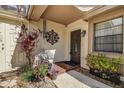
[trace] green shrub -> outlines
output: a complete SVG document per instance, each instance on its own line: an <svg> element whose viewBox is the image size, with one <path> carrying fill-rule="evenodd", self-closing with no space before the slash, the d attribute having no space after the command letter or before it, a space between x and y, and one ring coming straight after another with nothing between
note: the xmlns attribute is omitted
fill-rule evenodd
<svg viewBox="0 0 124 93"><path fill-rule="evenodd" d="M42 64L39 69L40 70L40 74L43 76L46 76L48 72L48 64Z"/></svg>
<svg viewBox="0 0 124 93"><path fill-rule="evenodd" d="M119 67L121 66L119 66L122 62L122 61L121 57L117 58L111 58L104 56L106 55L100 54L96 55L90 54L88 54L87 58L86 56L87 64L91 69L96 69L102 71L108 72L109 71L114 73L118 73Z"/></svg>
<svg viewBox="0 0 124 93"><path fill-rule="evenodd" d="M40 65L39 65L34 68L33 67L29 65L25 65L25 66L21 68L21 76L22 80L27 81L37 81L41 78L43 78L47 75L48 71L48 64L44 63Z"/></svg>
<svg viewBox="0 0 124 93"><path fill-rule="evenodd" d="M35 77L38 79L39 78L44 78L48 73L48 64L43 63L40 65L35 67L34 70Z"/></svg>
<svg viewBox="0 0 124 93"><path fill-rule="evenodd" d="M112 58L111 61L115 64L112 64L111 68L110 66L110 71L114 72L118 72L119 70L120 65L122 62L122 61L121 57L117 58Z"/></svg>
<svg viewBox="0 0 124 93"><path fill-rule="evenodd" d="M23 74L23 72L32 70L32 66L30 65L23 65L25 66L21 67L21 71Z"/></svg>
<svg viewBox="0 0 124 93"><path fill-rule="evenodd" d="M25 72L21 74L22 80L27 81L33 81L35 77L35 74L34 76L33 71L29 71Z"/></svg>
<svg viewBox="0 0 124 93"><path fill-rule="evenodd" d="M31 66L29 65L25 65L25 66L21 68L21 79L25 81L32 81L35 77L34 72Z"/></svg>
<svg viewBox="0 0 124 93"><path fill-rule="evenodd" d="M95 68L93 69L97 68L95 66L95 62L97 62L97 59L95 55L89 54L88 55L86 59L87 61L87 65L91 68Z"/></svg>

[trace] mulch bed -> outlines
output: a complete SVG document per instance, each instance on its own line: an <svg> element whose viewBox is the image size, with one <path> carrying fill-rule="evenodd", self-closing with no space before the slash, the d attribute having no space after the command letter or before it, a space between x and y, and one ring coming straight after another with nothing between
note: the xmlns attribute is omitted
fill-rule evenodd
<svg viewBox="0 0 124 93"><path fill-rule="evenodd" d="M36 82L29 82L23 81L21 80L19 75L18 72L14 71L15 72L2 73L2 75L0 75L0 88L57 88L57 87L49 77L46 77L45 82L44 81Z"/></svg>
<svg viewBox="0 0 124 93"><path fill-rule="evenodd" d="M98 77L89 73L89 70L82 68L79 68L75 69L75 70L85 75L90 77L91 78L101 82L115 88L124 88L124 82L120 82L122 83L119 85L115 85L115 84L111 82Z"/></svg>
<svg viewBox="0 0 124 93"><path fill-rule="evenodd" d="M37 82L26 82L20 81L18 82L18 86L16 87L23 88L57 88L57 86L49 79L47 79L44 83L43 81Z"/></svg>

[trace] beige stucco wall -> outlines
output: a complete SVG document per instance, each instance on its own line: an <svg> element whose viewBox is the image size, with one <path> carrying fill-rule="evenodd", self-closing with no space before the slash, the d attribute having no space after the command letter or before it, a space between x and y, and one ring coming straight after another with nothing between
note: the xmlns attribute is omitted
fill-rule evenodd
<svg viewBox="0 0 124 93"><path fill-rule="evenodd" d="M55 49L56 50L54 60L54 62L67 61L71 60L70 59L70 35L71 31L73 31L77 29L81 29L86 30L86 34L84 38L83 36L81 39L81 66L87 68L85 58L87 54L88 46L88 26L87 22L86 22L81 19L79 20L78 20L72 23L67 26L54 22L47 20L47 30L50 31L52 29L59 34L60 40L59 38L59 42L54 45L52 45L46 42L46 40L43 41L43 39L41 36L38 46L37 51L43 48L45 48L47 50L51 50ZM4 21L6 20L6 22L11 22L15 24L20 23L23 21L23 23L25 23L29 29L29 31L32 31L32 29L36 29L40 28L41 31L43 31L43 20L41 19L38 21L37 22L25 20L26 19L18 19L18 17L8 16L10 15L5 15L5 17L2 13L2 15L0 15L1 18L0 19ZM25 61L27 61L24 56L25 56L24 53L20 52L20 50L18 46L18 44L15 50L13 56L14 54L12 61L12 63L14 67L22 65L26 63Z"/></svg>
<svg viewBox="0 0 124 93"><path fill-rule="evenodd" d="M54 29L54 31L58 33L60 38L58 43L57 43L54 45L52 45L45 41L47 40L44 40L44 42L42 36L39 42L37 50L39 50L43 48L45 48L47 50L56 50L54 58L53 62L54 60L54 62L69 61L70 59L70 35L71 31L73 31L79 29L86 30L86 34L85 37L81 37L81 67L88 68L86 64L86 60L85 59L87 55L88 51L88 23L84 21L82 19L78 20L72 23L65 27L66 26L55 22L54 22L47 20L47 31L51 31L49 30ZM31 31L34 27L36 29L40 28L42 32L43 30L43 21L42 19L37 22L31 21L29 22L30 26L29 24L29 28Z"/></svg>
<svg viewBox="0 0 124 93"><path fill-rule="evenodd" d="M114 18L121 16L123 16L123 21L124 19L124 8L118 8L120 9L116 9L103 13L98 15L90 19L89 18L89 22L88 26L89 24L88 31L89 29L88 40L88 53L92 53L96 54L101 53L106 55L110 57L117 57L121 56L123 60L123 63L121 64L124 64L124 55L123 57L124 53L124 30L123 31L123 53L122 54L118 53L106 52L97 52L93 51L93 47L94 35L94 24L100 22L108 20ZM123 75L124 77L124 65L120 65L122 66L121 72ZM123 23L123 28L124 28L124 24Z"/></svg>
<svg viewBox="0 0 124 93"><path fill-rule="evenodd" d="M58 42L53 45L49 44L51 43L46 42L46 39L43 40L43 39L42 35L40 38L39 36L39 41L37 45L38 45L38 46L35 52L37 53L39 51L44 48L46 50L50 51L54 51L55 49L54 59L52 59L52 62L58 62L66 60L65 59L65 54L64 56L65 52L64 50L63 52L64 47L64 43L65 39L64 40L65 32L65 25L64 25L57 23L47 20L47 28L46 26L47 30L47 31L51 31L53 29L57 34L58 32L58 34L60 38ZM27 25L29 29L29 31L33 31L33 29L37 29L36 30L39 28L42 32L43 30L43 21L41 18L40 20L36 22L32 21L29 21L29 25ZM16 65L18 65L17 63Z"/></svg>
<svg viewBox="0 0 124 93"><path fill-rule="evenodd" d="M57 32L60 38L58 43L53 44L55 45L51 45L51 44L46 42L46 40L43 41L43 39L41 36L40 39L38 46L37 51L43 48L45 48L47 50L55 50L55 53L53 61L56 62L64 61L65 59L65 51L63 51L65 48L65 43L64 45L65 39L65 33L66 29L65 25L64 25L50 21L47 20L47 31L49 31L53 29L56 33ZM43 20L41 19L38 21L37 22L25 20L26 19L18 19L20 18L10 16L6 17L0 15L0 21L3 22L4 22L17 25L18 23L18 25L22 23L22 20L24 24L26 24L29 29L29 31L32 31L34 29L38 29L39 27L42 32L43 30ZM19 47L17 43L14 53L13 52L13 56L11 62L13 67L15 67L20 66L25 64L27 60L26 59L24 53L22 51L21 52Z"/></svg>
<svg viewBox="0 0 124 93"><path fill-rule="evenodd" d="M64 25L54 22L47 20L46 29L47 31L51 31L53 29L57 34L58 32L58 34L60 38L58 42L53 45L49 44L51 43L46 42L46 40L43 41L43 38L40 43L41 45L42 46L38 48L40 49L41 48L45 48L47 50L55 50L54 60L52 61L57 62L64 61L65 59L65 54L64 56L65 52L66 51L63 51L65 48L64 44L65 40L65 34L66 28L65 30L65 25ZM41 30L42 32L43 30L43 24L42 20L43 22L42 18L38 23L37 25Z"/></svg>
<svg viewBox="0 0 124 93"><path fill-rule="evenodd" d="M81 56L81 59L80 57L81 61L81 67L88 68L86 64L86 60L85 59L87 55L88 51L88 23L87 22L82 20L81 18L80 20L78 20L70 24L66 27L66 32L65 36L66 34L65 40L66 38L65 45L65 53L66 51L65 56L65 58L68 62L70 59L70 37L71 39L70 35L71 37L71 32L78 29L86 30L86 34L85 37L81 37L81 54L80 52Z"/></svg>
<svg viewBox="0 0 124 93"><path fill-rule="evenodd" d="M71 32L78 29L86 30L86 34L85 37L81 37L81 67L88 68L86 64L86 60L85 59L87 55L88 51L88 23L84 21L81 19L79 20L78 20L72 23L65 27L66 26L58 23L57 23L47 20L47 30L50 31L51 29L55 29L53 30L58 33L60 38L59 42L54 45L52 45L46 42L46 40L42 41L42 40L40 41L41 47L40 45L39 49L44 47L44 48L49 50L50 48L50 50L55 49L56 51L55 55L54 62L67 61L71 60L70 59L70 37L71 39L70 34ZM31 27L29 28L33 27L34 27L34 28L38 26L38 28L40 28L42 32L43 28L43 24L42 20L43 22L42 18L40 21L36 23L37 22L30 22Z"/></svg>

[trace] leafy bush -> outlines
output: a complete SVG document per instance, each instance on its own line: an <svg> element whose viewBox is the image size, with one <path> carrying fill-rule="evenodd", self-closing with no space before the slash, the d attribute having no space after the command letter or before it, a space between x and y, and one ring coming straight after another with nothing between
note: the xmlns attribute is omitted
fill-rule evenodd
<svg viewBox="0 0 124 93"><path fill-rule="evenodd" d="M119 66L122 62L121 57L115 58L111 58L104 56L106 55L100 54L96 55L90 54L89 53L86 59L87 61L87 65L92 69L96 69L100 71L107 72L109 71L114 73L118 73L119 69L120 66Z"/></svg>
<svg viewBox="0 0 124 93"><path fill-rule="evenodd" d="M40 73L42 76L46 76L48 72L48 64L44 64L40 66L39 71L40 69Z"/></svg>
<svg viewBox="0 0 124 93"><path fill-rule="evenodd" d="M25 65L21 67L21 71L23 74L23 72L32 70L32 66L30 65Z"/></svg>
<svg viewBox="0 0 124 93"><path fill-rule="evenodd" d="M40 80L42 79L43 81L45 77L48 73L48 64L44 63L42 63L42 64L35 67L34 70L35 79Z"/></svg>
<svg viewBox="0 0 124 93"><path fill-rule="evenodd" d="M24 65L26 66L22 67L21 72L21 76L22 80L27 81L40 81L38 80L43 79L43 81L48 72L48 64L44 63L40 65L39 65L34 68L33 67L29 65Z"/></svg>
<svg viewBox="0 0 124 93"><path fill-rule="evenodd" d="M21 76L22 80L27 81L33 81L34 77L35 79L34 71L30 65L25 65L25 66L21 68Z"/></svg>

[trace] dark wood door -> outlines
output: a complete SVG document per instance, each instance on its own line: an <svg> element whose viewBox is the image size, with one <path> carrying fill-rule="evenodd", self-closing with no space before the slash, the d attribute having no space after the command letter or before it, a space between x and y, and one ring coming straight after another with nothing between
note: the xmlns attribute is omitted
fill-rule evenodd
<svg viewBox="0 0 124 93"><path fill-rule="evenodd" d="M80 54L81 40L81 30L79 29L80 30L76 30L72 32L71 33L71 46L70 50L71 48L70 53L71 57L71 61L76 63L79 64L80 64Z"/></svg>

